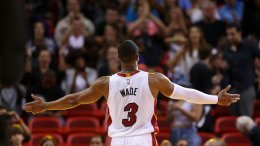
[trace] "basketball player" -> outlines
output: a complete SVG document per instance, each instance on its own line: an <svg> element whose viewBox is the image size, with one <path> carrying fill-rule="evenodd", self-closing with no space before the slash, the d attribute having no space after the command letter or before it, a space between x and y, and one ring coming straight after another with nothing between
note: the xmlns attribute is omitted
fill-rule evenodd
<svg viewBox="0 0 260 146"><path fill-rule="evenodd" d="M184 88L176 84L171 83L167 77L159 73L150 73L138 70L137 65L139 55L138 54L138 47L132 40L126 40L118 47L118 54L121 64L121 71L111 76L102 77L97 79L93 85L83 91L76 93L67 95L55 101L49 102L45 102L41 97L31 94L34 101L26 104L26 111L35 114L43 112L47 110L64 110L72 108L82 104L90 104L95 102L103 96L106 98L109 111L108 126L108 135L112 137L111 146L156 146L158 145L154 135L158 130L155 105L157 100L156 98L159 92L168 97L174 99L178 99L185 100L192 103L203 104L217 104L227 106L238 101L240 96L241 95L227 93L231 86L228 86L217 95L208 95L193 89Z"/></svg>

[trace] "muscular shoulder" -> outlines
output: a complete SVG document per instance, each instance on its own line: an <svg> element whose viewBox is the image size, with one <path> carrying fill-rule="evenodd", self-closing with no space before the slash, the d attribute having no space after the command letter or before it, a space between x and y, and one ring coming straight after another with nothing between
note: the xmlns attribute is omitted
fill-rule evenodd
<svg viewBox="0 0 260 146"><path fill-rule="evenodd" d="M149 73L149 85L151 90L155 92L161 92L163 95L168 96L172 93L173 89L173 86L169 79L164 75L160 73Z"/></svg>
<svg viewBox="0 0 260 146"><path fill-rule="evenodd" d="M105 76L101 77L97 79L96 80L94 84L96 86L102 87L110 85L109 84L109 76Z"/></svg>
<svg viewBox="0 0 260 146"><path fill-rule="evenodd" d="M160 73L149 73L149 82L151 82L153 84L159 85L156 83L159 83L165 80L168 80L168 78L164 75Z"/></svg>

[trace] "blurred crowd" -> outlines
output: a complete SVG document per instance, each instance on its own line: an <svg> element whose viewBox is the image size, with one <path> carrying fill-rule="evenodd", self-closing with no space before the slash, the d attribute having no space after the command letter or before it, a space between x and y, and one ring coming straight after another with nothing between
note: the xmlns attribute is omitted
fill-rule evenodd
<svg viewBox="0 0 260 146"><path fill-rule="evenodd" d="M53 101L67 94L83 90L91 85L98 77L111 75L121 70L117 54L117 47L124 39L130 39L136 42L140 48L139 69L152 72L160 72L166 75L173 82L186 87L191 87L209 94L216 94L228 84L232 85L231 92L241 94L240 102L231 107L231 114L238 116L245 115L251 117L253 112L253 107L256 97L260 97L260 0L115 0L111 1L107 0L25 0L24 9L26 13L28 38L26 45L26 62L23 76L17 85L0 87L0 104L6 108L27 120L29 116L23 113L23 104L32 100L29 94L34 93L41 96L47 101ZM177 143L180 139L185 138L193 146L198 146L202 143L196 133L198 129L202 131L214 132L211 125L204 122L213 123L208 113L213 106L205 105L196 105L181 101L169 101L167 113L167 119L173 126L171 140L172 144ZM43 114L59 116L59 112L50 112ZM190 137L181 137L186 134L190 135Z"/></svg>

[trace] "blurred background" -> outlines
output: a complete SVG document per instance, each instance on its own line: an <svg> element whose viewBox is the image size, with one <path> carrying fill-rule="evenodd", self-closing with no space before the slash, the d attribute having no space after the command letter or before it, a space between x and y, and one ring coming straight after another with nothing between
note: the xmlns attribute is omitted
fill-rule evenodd
<svg viewBox="0 0 260 146"><path fill-rule="evenodd" d="M33 93L42 97L47 101L52 101L60 98L66 94L77 92L89 87L98 77L111 75L121 70L117 54L117 48L124 39L132 39L139 47L140 58L138 65L140 70L163 73L173 82L183 86L193 88L209 94L216 94L227 85L232 85L231 93L240 93L242 100L228 108L209 105L198 105L180 101L174 101L159 95L157 104L158 110L158 123L160 131L157 135L158 142L163 146L227 146L260 146L260 90L260 0L25 0L21 1L10 0L1 2L0 9L0 133L0 146L7 146L109 146L110 139L107 135L106 114L106 103L104 98L92 105L82 105L76 108L65 111L49 111L36 116L32 116L23 110L24 103L32 101L30 94Z"/></svg>

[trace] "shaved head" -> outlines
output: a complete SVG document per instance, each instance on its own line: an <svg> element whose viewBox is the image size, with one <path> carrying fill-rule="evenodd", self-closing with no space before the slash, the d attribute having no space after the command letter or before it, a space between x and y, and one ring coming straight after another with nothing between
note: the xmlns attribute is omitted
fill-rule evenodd
<svg viewBox="0 0 260 146"><path fill-rule="evenodd" d="M125 40L123 43L122 42L118 48L118 56L121 62L126 63L132 63L137 61L138 59L138 46L131 40Z"/></svg>

